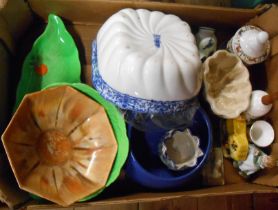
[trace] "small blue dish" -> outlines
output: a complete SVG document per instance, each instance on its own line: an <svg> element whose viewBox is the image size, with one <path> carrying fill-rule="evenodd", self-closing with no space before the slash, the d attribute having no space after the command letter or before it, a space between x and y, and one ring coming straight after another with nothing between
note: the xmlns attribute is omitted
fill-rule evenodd
<svg viewBox="0 0 278 210"><path fill-rule="evenodd" d="M167 168L167 166L163 164L158 155L158 145L165 134L168 130L163 130L152 132L142 132L129 125L128 128L128 134L130 141L130 152L125 168L127 176L139 184L154 189L171 189L180 187L192 179L200 171L208 156L212 146L212 132L210 120L203 109L199 108L194 116L192 124L189 128L192 134L199 137L200 141L200 147L204 154L204 155L198 158L196 166L180 171L173 171Z"/></svg>

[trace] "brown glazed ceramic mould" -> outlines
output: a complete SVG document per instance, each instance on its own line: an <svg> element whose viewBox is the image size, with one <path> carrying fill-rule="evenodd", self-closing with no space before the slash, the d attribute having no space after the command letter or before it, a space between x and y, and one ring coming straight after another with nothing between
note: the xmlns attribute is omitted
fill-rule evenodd
<svg viewBox="0 0 278 210"><path fill-rule="evenodd" d="M250 97L252 90L251 84L249 78L249 74L248 70L237 56L228 52L224 50L218 50L203 63L204 81L206 98L210 105L213 112L218 115L226 119L232 119L237 117L244 111L248 108L250 101Z"/></svg>
<svg viewBox="0 0 278 210"><path fill-rule="evenodd" d="M29 192L54 202L63 206L67 206L101 189L105 186L107 180L117 152L117 143L111 126L109 120L103 107L91 99L74 89L68 86L58 86L60 87L51 88L38 92L26 95L20 105L9 124L2 137L3 143L11 165L19 185L23 189Z"/></svg>

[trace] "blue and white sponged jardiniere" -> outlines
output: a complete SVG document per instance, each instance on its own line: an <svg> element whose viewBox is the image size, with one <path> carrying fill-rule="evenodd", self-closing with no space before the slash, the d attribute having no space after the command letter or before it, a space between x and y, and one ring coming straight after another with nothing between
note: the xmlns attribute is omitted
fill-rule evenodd
<svg viewBox="0 0 278 210"><path fill-rule="evenodd" d="M103 97L115 104L122 109L134 111L138 113L155 113L162 114L182 112L194 103L200 90L202 80L201 63L194 36L191 32L190 26L175 15L167 14L157 11L149 11L145 9L123 9L113 15L105 22L97 33L96 42L93 46L93 81L96 88Z"/></svg>
<svg viewBox="0 0 278 210"><path fill-rule="evenodd" d="M171 101L161 101L149 100L138 98L121 93L111 87L104 81L99 72L98 68L97 49L97 44L95 40L92 45L92 78L93 84L96 89L104 98L117 106L121 109L134 111L140 113L164 114L168 114L185 111L189 107L194 106L198 104L195 97L189 100Z"/></svg>

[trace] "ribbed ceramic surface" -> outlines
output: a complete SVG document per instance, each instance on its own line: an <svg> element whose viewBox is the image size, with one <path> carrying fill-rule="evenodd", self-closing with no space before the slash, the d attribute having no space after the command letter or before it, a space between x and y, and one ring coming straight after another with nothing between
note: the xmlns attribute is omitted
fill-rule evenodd
<svg viewBox="0 0 278 210"><path fill-rule="evenodd" d="M156 11L152 12L142 9L137 10L129 9L124 9L110 17L104 24L99 31L97 37L99 71L102 77L111 87L120 92L128 95L144 99L167 101L190 99L198 93L201 84L200 61L194 37L191 32L190 26L175 15L165 15L164 13Z"/></svg>
<svg viewBox="0 0 278 210"><path fill-rule="evenodd" d="M71 87L65 86L61 86L26 95L4 133L2 137L3 143L13 170L19 185L23 189L29 192L64 206L69 205L89 195L98 191L104 187L109 176L117 151L117 143L111 126L109 120L103 107L96 102Z"/></svg>

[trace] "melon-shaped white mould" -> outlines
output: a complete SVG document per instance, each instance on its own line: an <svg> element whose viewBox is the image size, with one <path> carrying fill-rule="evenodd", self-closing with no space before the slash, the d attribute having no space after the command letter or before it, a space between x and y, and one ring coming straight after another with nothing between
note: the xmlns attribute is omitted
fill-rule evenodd
<svg viewBox="0 0 278 210"><path fill-rule="evenodd" d="M131 9L123 9L109 18L100 29L97 35L97 47L99 72L103 80L112 88L122 93L139 98L162 101L169 101L186 100L192 98L199 92L201 84L201 77L200 68L201 64L194 38L189 25L178 17L174 15L167 15L161 12L156 11L152 12L144 9L135 10Z"/></svg>

